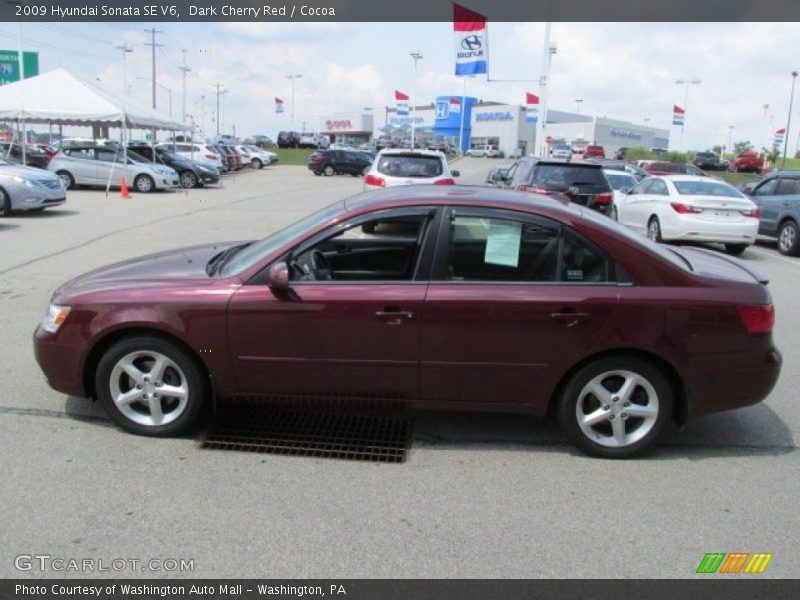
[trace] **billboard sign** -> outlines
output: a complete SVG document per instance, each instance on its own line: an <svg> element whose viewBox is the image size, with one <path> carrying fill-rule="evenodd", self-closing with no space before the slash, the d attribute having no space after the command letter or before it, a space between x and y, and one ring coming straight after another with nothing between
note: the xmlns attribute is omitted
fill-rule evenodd
<svg viewBox="0 0 800 600"><path fill-rule="evenodd" d="M0 50L0 85L4 85L20 80L19 57L18 51L12 50ZM38 59L38 52L24 52L23 55L25 79L39 74Z"/></svg>

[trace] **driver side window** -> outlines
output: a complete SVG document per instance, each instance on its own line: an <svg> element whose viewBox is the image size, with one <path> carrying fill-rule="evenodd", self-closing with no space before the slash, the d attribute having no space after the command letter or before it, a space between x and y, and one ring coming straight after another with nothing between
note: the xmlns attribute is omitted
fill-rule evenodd
<svg viewBox="0 0 800 600"><path fill-rule="evenodd" d="M337 232L290 257L289 263L291 280L300 282L319 281L394 281L411 281L415 273L424 236L430 220L427 214L388 216L358 223Z"/></svg>

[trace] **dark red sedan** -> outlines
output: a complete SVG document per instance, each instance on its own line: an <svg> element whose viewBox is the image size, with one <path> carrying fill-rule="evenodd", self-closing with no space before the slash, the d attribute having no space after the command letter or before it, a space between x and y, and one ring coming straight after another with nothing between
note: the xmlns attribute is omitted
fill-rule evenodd
<svg viewBox="0 0 800 600"><path fill-rule="evenodd" d="M781 357L772 340L774 312L765 279L742 262L704 249L660 247L590 210L552 198L490 188L406 186L356 196L334 204L258 242L196 246L130 260L78 277L55 291L49 312L35 334L36 357L53 388L71 395L98 398L115 421L128 431L160 437L187 431L214 399L244 397L303 401L331 399L443 409L555 414L574 443L587 453L624 458L651 446L668 419L677 420L757 403L769 394L779 376Z"/></svg>

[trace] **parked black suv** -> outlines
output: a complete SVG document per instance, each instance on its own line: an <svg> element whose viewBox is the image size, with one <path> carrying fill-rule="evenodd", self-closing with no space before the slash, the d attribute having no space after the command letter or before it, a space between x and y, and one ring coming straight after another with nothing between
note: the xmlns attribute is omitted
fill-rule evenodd
<svg viewBox="0 0 800 600"><path fill-rule="evenodd" d="M519 161L512 166L507 177L511 188L516 190L550 195L563 195L571 201L609 215L613 202L613 192L603 173L602 165L580 161L567 161L529 157Z"/></svg>
<svg viewBox="0 0 800 600"><path fill-rule="evenodd" d="M134 153L148 162L160 163L172 168L178 173L181 186L186 189L205 185L218 183L220 179L220 173L216 168L204 165L190 160L170 151L163 147L153 147L147 144L140 144L132 143L127 146L128 151ZM139 160L135 155L133 160Z"/></svg>
<svg viewBox="0 0 800 600"><path fill-rule="evenodd" d="M309 158L308 168L316 175L323 175L330 176L336 174L350 174L354 176L366 175L373 161L367 153L350 150L324 150L312 154Z"/></svg>
<svg viewBox="0 0 800 600"><path fill-rule="evenodd" d="M717 154L712 152L697 152L691 162L700 169L711 170L723 170L727 168L727 161L723 163Z"/></svg>
<svg viewBox="0 0 800 600"><path fill-rule="evenodd" d="M295 148L299 147L301 139L300 133L295 131L281 131L278 135L277 140L277 144L279 148Z"/></svg>

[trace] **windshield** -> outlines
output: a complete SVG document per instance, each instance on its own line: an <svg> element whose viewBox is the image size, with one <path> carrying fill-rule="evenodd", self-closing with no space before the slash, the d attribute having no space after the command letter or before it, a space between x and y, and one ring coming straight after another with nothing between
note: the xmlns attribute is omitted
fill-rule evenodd
<svg viewBox="0 0 800 600"><path fill-rule="evenodd" d="M632 188L637 182L635 178L629 175L612 173L606 173L606 177L613 190L619 191L623 188Z"/></svg>
<svg viewBox="0 0 800 600"><path fill-rule="evenodd" d="M170 151L160 148L156 149L156 155L159 159L163 159L176 161L183 161L182 157Z"/></svg>
<svg viewBox="0 0 800 600"><path fill-rule="evenodd" d="M255 264L294 238L306 231L310 231L329 220L337 214L344 210L344 201L338 201L282 229L259 241L251 244L232 256L228 263L223 265L219 270L222 276L227 276L239 273Z"/></svg>
<svg viewBox="0 0 800 600"><path fill-rule="evenodd" d="M743 195L730 185L721 182L705 181L672 181L679 194L684 195L695 195L724 197L741 198Z"/></svg>

